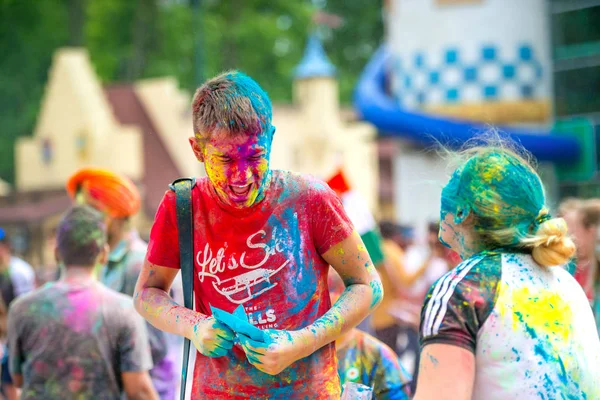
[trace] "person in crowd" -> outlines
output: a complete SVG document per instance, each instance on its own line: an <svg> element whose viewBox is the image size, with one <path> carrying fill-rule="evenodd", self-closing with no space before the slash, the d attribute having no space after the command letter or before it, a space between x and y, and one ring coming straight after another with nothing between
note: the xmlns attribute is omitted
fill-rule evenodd
<svg viewBox="0 0 600 400"><path fill-rule="evenodd" d="M449 266L443 246L438 245L437 235L439 224L435 223L429 223L427 228L427 232L424 243L414 242L406 251L403 258L394 255L394 243L396 239L386 241L386 253L389 260L401 260L402 269L396 289L398 293L398 298L390 307L391 313L395 318L400 329L396 338L387 338L386 332L382 333L385 343L396 343L394 348L399 355L402 362L413 376L412 389L414 393L418 376L419 354L419 314L428 289L437 279L448 271Z"/></svg>
<svg viewBox="0 0 600 400"><path fill-rule="evenodd" d="M383 295L379 278L363 242L350 221L338 196L323 182L311 177L269 168L271 146L275 130L272 124L272 107L268 96L256 82L242 72L230 71L208 80L196 92L192 102L194 135L190 140L193 153L206 169L207 177L196 180L192 193L195 312L178 304L167 293L180 267L176 196L173 191L167 191L158 209L151 232L147 257L136 288L135 304L141 314L160 329L189 338L197 349L191 398L287 398L331 399L340 397L340 385L333 341L365 318L380 302ZM331 307L327 285L327 272L330 264L343 276L346 289L335 304ZM232 322L228 325L214 317L213 308L225 313L235 312L234 322L247 318L246 325ZM254 340L236 329L254 323Z"/></svg>
<svg viewBox="0 0 600 400"><path fill-rule="evenodd" d="M600 331L600 274L598 228L600 221L600 199L584 199L568 198L561 203L559 209L560 214L566 221L570 232L573 236L577 248L576 255L570 266L571 271L584 290L592 306L594 313L599 333Z"/></svg>
<svg viewBox="0 0 600 400"><path fill-rule="evenodd" d="M397 322L396 316L394 318L392 307L396 305L400 295L399 286L404 284L411 279L405 271L404 260L404 251L396 242L400 240L401 234L400 227L396 224L390 221L383 221L378 225L383 239L382 244L384 259L378 270L385 295L379 307L371 315L373 327L375 331L375 336L393 349L396 349L396 339L401 329Z"/></svg>
<svg viewBox="0 0 600 400"><path fill-rule="evenodd" d="M600 199L588 199L566 198L559 206L559 212L561 217L565 220L572 235L577 248L576 254L573 259L572 272L576 280L580 283L591 303L593 301L594 291L594 282L599 273L598 261L596 255L596 248L598 241L598 226L600 223Z"/></svg>
<svg viewBox="0 0 600 400"><path fill-rule="evenodd" d="M95 266L105 264L109 249L106 243L106 229L103 215L90 207L76 206L67 211L58 226L56 256L64 271L62 278L15 300L9 309L8 328L10 371L16 386L22 387L21 399L55 399L74 398L119 399L125 393L129 399L158 399L148 373L152 365L149 343L144 322L134 310L131 297L120 294L98 282L94 273Z"/></svg>
<svg viewBox="0 0 600 400"><path fill-rule="evenodd" d="M407 225L399 224L398 226L399 234L394 234L394 240L399 247L404 251L405 251L414 244L415 236L414 227Z"/></svg>
<svg viewBox="0 0 600 400"><path fill-rule="evenodd" d="M491 138L458 154L463 160L442 191L440 240L459 254L464 261L441 278L431 287L422 310L420 332L422 349L417 389L415 399L422 400L445 398L458 400L475 399L495 400L506 399L600 399L600 342L586 295L575 279L563 267L575 253L575 245L569 236L565 219L551 217L546 205L543 185L524 150L500 138Z"/></svg>
<svg viewBox="0 0 600 400"><path fill-rule="evenodd" d="M8 311L4 302L0 297L0 357L2 361L0 368L1 383L0 384L0 398L4 400L18 400L18 395L17 390L12 381L8 367L8 357L7 334L7 317Z"/></svg>
<svg viewBox="0 0 600 400"><path fill-rule="evenodd" d="M0 227L0 294L2 298L2 303L6 309L12 303L14 299L31 291L36 287L36 279L34 269L25 261L12 253L12 247L10 238L5 230ZM0 376L0 390L7 399L13 399L17 398L17 390L12 380L9 370L9 353L6 339L2 343L3 355L0 362L1 373ZM6 310L4 317L6 319Z"/></svg>
<svg viewBox="0 0 600 400"><path fill-rule="evenodd" d="M35 288L35 274L33 268L27 262L12 254L11 241L6 231L0 227L0 292L5 303L8 307L16 297L31 291Z"/></svg>
<svg viewBox="0 0 600 400"><path fill-rule="evenodd" d="M148 246L139 236L137 230L132 227L131 220L139 210L141 203L139 191L130 179L107 169L87 167L75 172L68 180L66 185L67 191L75 203L89 205L102 212L105 217L107 225L107 239L110 250L107 262L98 269L99 280L108 287L128 296L133 296L136 283L141 270ZM177 369L174 354L170 349L171 342L165 333L148 324L148 332L154 365L150 373L154 385L162 400L170 400L174 399L178 381Z"/></svg>
<svg viewBox="0 0 600 400"><path fill-rule="evenodd" d="M335 343L338 361L338 371L342 385L348 382L360 383L373 389L373 400L409 400L411 377L400 364L397 354L386 344L358 328L354 328L337 339ZM328 286L332 304L334 304L344 291L345 287L342 279L334 269L330 267L328 279Z"/></svg>

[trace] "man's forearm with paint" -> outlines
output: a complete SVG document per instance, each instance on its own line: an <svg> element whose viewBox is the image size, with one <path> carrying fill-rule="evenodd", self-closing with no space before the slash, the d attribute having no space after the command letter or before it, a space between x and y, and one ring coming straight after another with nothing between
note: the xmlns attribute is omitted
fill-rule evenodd
<svg viewBox="0 0 600 400"><path fill-rule="evenodd" d="M189 309L175 302L168 293L169 289L177 271L170 268L162 267L150 263L146 260L136 288L134 301L137 311L154 326L163 331L179 335L190 339L201 354L210 357L216 357L223 356L233 345L234 336L230 329L213 318L198 312Z"/></svg>
<svg viewBox="0 0 600 400"><path fill-rule="evenodd" d="M313 336L315 350L337 338L357 325L371 312L379 305L383 297L383 290L379 276L372 263L367 251L358 234L354 232L352 236L335 246L323 256L338 273L344 281L346 288L340 297L328 312L308 327L306 329L309 333L308 337Z"/></svg>
<svg viewBox="0 0 600 400"><path fill-rule="evenodd" d="M365 246L357 233L353 231L352 235L323 254L323 258L338 272L344 281L346 289L329 311L305 328L295 331L268 331L272 340L265 343L260 343L242 337L242 344L251 363L262 371L273 375L277 374L294 362L311 354L325 345L330 343L360 323L381 302L383 295L380 279L371 261Z"/></svg>

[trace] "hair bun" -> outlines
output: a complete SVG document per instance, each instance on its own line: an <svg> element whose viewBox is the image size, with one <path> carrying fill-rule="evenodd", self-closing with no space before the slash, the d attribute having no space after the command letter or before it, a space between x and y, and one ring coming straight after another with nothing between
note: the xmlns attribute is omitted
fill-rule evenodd
<svg viewBox="0 0 600 400"><path fill-rule="evenodd" d="M575 244L568 235L568 230L566 222L563 218L551 218L541 223L532 237L528 238L524 241L527 246L532 248L532 255L535 261L539 264L546 267L562 265L568 262L574 256L576 249Z"/></svg>

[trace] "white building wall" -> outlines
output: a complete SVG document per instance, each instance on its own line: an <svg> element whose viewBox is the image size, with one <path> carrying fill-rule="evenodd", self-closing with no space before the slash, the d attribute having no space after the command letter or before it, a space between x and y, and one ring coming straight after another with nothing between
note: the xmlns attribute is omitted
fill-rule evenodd
<svg viewBox="0 0 600 400"><path fill-rule="evenodd" d="M402 150L396 157L394 161L394 175L397 187L395 198L395 206L397 218L399 223L413 226L420 233L424 232L427 223L438 221L440 212L440 199L441 189L448 181L450 174L448 163L435 154L416 151L412 150Z"/></svg>
<svg viewBox="0 0 600 400"><path fill-rule="evenodd" d="M393 90L396 97L407 108L417 108L447 104L515 101L526 100L549 100L551 91L551 60L549 14L547 0L486 0L450 3L437 0L392 0L387 16L387 41L393 56Z"/></svg>

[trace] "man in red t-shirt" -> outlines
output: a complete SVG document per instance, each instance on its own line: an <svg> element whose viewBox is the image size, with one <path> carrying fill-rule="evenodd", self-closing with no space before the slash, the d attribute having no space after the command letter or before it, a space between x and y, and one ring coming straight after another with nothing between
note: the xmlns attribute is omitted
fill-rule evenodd
<svg viewBox="0 0 600 400"><path fill-rule="evenodd" d="M271 104L267 95L254 80L239 72L228 72L209 80L197 90L193 100L193 122L195 137L190 138L191 147L198 160L204 164L208 177L198 180L192 191L192 204L194 224L195 312L174 302L167 293L180 265L175 194L168 191L159 206L151 233L147 257L136 288L135 305L143 316L160 329L188 337L197 348L192 397L239 398L280 398L325 399L340 398L340 388L334 345L335 339L355 326L382 300L381 284L363 243L346 215L339 199L327 185L313 178L268 168L274 129L271 123ZM249 322L261 329L265 337L264 343L238 334L212 316L211 306L231 313L242 305ZM331 307L327 285L329 264L342 276L347 288L337 302Z"/></svg>

